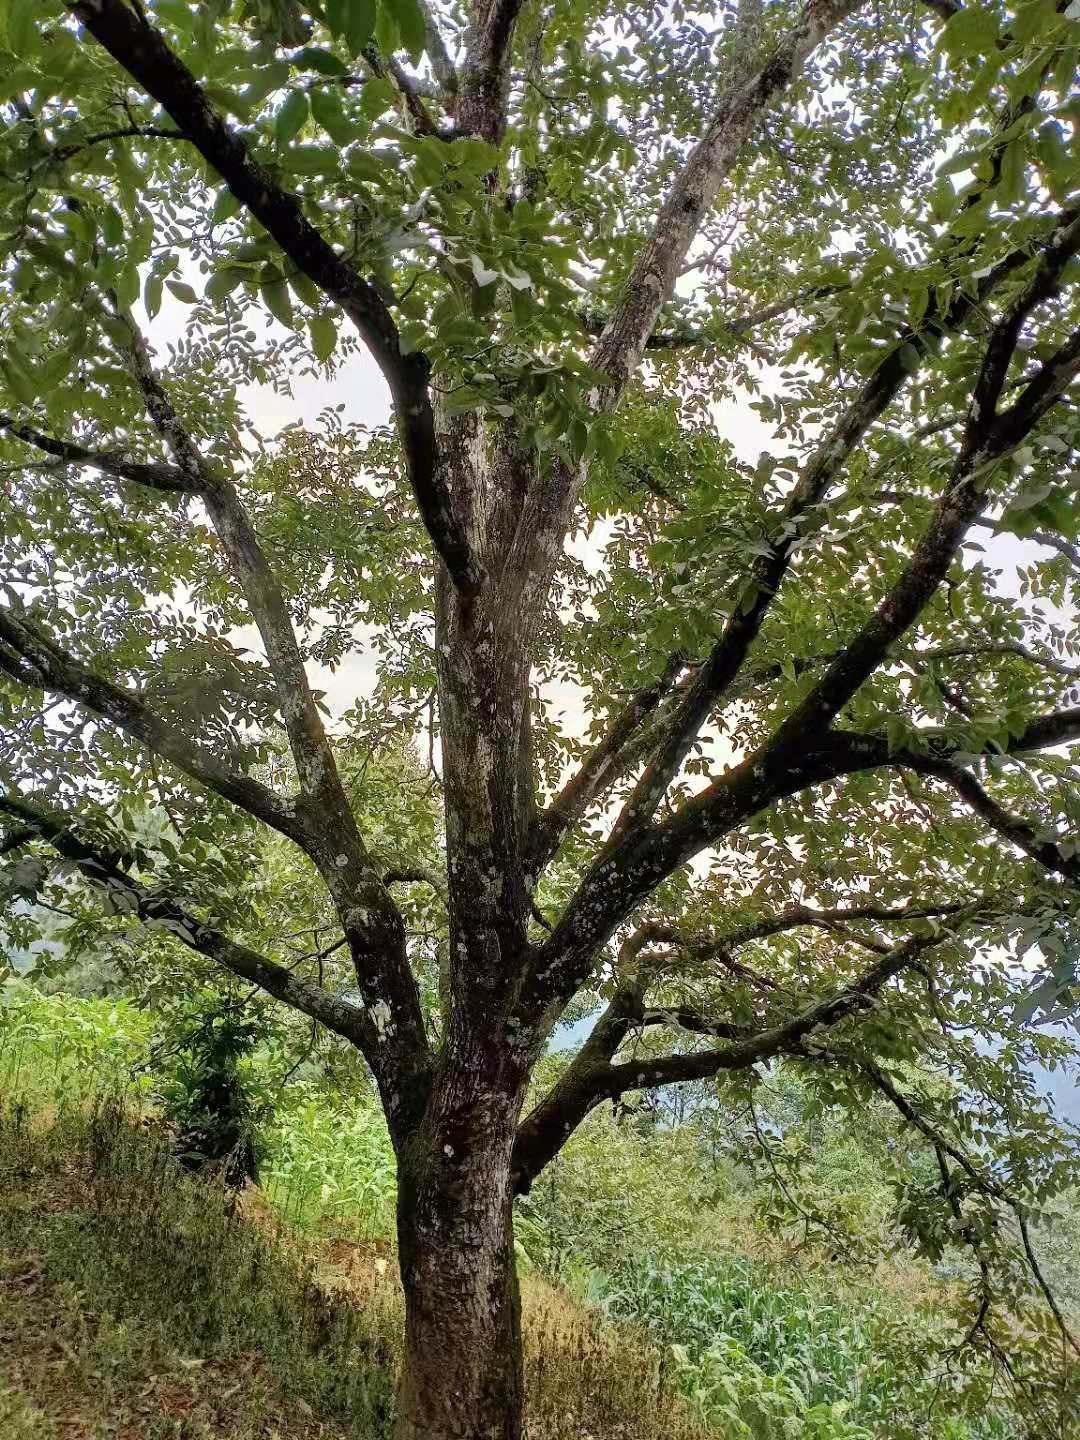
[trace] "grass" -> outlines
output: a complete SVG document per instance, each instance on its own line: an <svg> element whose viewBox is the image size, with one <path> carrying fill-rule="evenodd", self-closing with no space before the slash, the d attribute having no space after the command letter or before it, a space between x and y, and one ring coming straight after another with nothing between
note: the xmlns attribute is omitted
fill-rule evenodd
<svg viewBox="0 0 1080 1440"><path fill-rule="evenodd" d="M17 986L0 1015L0 1094L22 1094L25 1105L0 1107L0 1437L122 1437L383 1437L390 1427L403 1312L393 1251L394 1164L385 1125L369 1096L334 1093L305 1082L272 1093L262 1130L262 1188L247 1189L239 1204L180 1171L145 1119L149 1082L126 1090L131 1113L96 1101L145 1062L152 1029L145 1015L123 1004L40 995ZM596 1114L520 1209L516 1230L522 1261L530 1440L684 1440L721 1435L727 1440L1018 1440L1046 1429L1013 1424L986 1372L947 1362L947 1347L959 1337L951 1284L902 1253L852 1274L803 1245L793 1248L754 1218L753 1197L739 1176L701 1165L701 1150L690 1129L645 1132ZM1071 1279L1077 1269L1067 1227L1051 1260ZM836 1184L865 1194L865 1178L846 1165Z"/></svg>
<svg viewBox="0 0 1080 1440"><path fill-rule="evenodd" d="M49 1119L9 1101L0 1116L0 1434L20 1440L165 1440L254 1440L254 1436L375 1440L389 1433L400 1353L401 1301L392 1265L372 1242L311 1240L283 1227L258 1193L239 1205L220 1189L181 1173L154 1132L112 1103L66 1110ZM536 1277L529 1277L523 1294L531 1436L552 1440L589 1436L604 1440L698 1440L705 1433L671 1391L661 1350L615 1330Z"/></svg>

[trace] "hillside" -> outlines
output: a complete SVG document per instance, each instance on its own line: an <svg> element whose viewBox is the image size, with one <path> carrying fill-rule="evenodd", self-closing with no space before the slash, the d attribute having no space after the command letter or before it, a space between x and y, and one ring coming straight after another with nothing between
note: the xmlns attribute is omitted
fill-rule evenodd
<svg viewBox="0 0 1080 1440"><path fill-rule="evenodd" d="M274 1096L257 1135L261 1182L236 1197L182 1169L160 1109L186 1072L152 1040L151 1018L123 1002L86 1000L7 987L0 1021L0 1433L27 1440L111 1440L178 1436L196 1440L273 1436L382 1438L390 1427L402 1319L393 1242L394 1165L384 1125L366 1090L330 1093L315 1078L270 1085L271 1058L256 1053L244 1075L251 1092ZM1036 1369L1009 1405L976 1347L963 1345L969 1275L904 1258L857 1134L825 1134L816 1159L813 1202L838 1254L769 1211L771 1191L703 1149L702 1115L679 1127L598 1112L516 1214L532 1436L544 1440L643 1440L900 1440L1038 1440L1041 1432L1027 1397L1041 1397ZM1077 1306L1076 1212L1038 1242L1057 1294ZM1015 1363L1024 1364L1023 1333L1005 1336Z"/></svg>
<svg viewBox="0 0 1080 1440"><path fill-rule="evenodd" d="M393 1273L377 1246L346 1241L307 1243L274 1220L257 1189L234 1205L221 1189L183 1176L151 1130L109 1104L56 1120L9 1104L0 1115L0 1430L8 1440L209 1440L288 1436L293 1440L371 1440L388 1432L399 1343L400 1299ZM531 1276L523 1295L533 1433L544 1437L617 1436L624 1440L693 1440L704 1433L666 1385L657 1349L603 1326L560 1291Z"/></svg>

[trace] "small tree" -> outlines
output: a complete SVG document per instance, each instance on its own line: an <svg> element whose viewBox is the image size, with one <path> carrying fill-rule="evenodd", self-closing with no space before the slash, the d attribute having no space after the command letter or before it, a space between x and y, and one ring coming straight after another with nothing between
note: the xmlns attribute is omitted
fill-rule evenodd
<svg viewBox="0 0 1080 1440"><path fill-rule="evenodd" d="M379 1088L397 1155L407 1336L398 1436L518 1436L523 1412L511 1205L600 1100L795 1058L833 1100L883 1095L935 1152L941 1182L923 1208L980 1260L970 1341L992 1348L1005 1214L1019 1216L1028 1261L1027 1209L1070 1178L1075 1153L1021 1083L1022 1061L1043 1046L1022 1016L1068 1004L1078 855L1069 609L1078 598L1074 380L1080 371L1075 4L1045 0L730 3L695 11L638 0L327 0L3 2L0 163L4 393L0 641L4 850L48 887L81 875L113 910L164 931L359 1047ZM396 889L419 872L384 862L350 805L309 663L338 664L376 627L378 689L348 717L353 738L431 728L445 813L446 986L443 1023L424 1012ZM244 939L264 826L295 844L332 907L359 1000ZM328 368L346 385L368 354L389 388L395 431L366 437L335 417L260 468L242 387ZM573 1065L522 1119L529 1078L560 1015L585 990L602 990L607 1006ZM576 680L592 718L591 745L561 731L546 680ZM912 1061L953 1068L971 1108L921 1094ZM1038 942L1046 966L1029 1001L1022 971L978 958L996 944L1023 954ZM774 437L755 468L723 437L754 412ZM167 294L188 316L164 363L147 338ZM296 786L260 778L273 726L286 730ZM131 819L146 800L168 804L184 823L153 844ZM1005 1043L992 1062L971 1041L976 1032ZM1037 550L991 540L995 530L1031 536ZM262 649L244 652L235 632L252 622Z"/></svg>

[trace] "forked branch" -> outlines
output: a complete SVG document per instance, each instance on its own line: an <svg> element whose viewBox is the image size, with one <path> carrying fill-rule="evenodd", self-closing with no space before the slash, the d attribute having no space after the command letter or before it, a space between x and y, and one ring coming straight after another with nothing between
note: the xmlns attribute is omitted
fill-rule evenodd
<svg viewBox="0 0 1080 1440"><path fill-rule="evenodd" d="M606 1099L616 1099L627 1091L708 1079L726 1071L745 1069L783 1054L803 1054L811 1038L873 1004L887 982L917 961L924 951L943 938L937 934L911 938L892 949L848 986L810 1005L783 1022L737 1038L722 1046L685 1053L638 1057L615 1063L613 1059L623 1040L646 1015L639 994L632 989L619 992L560 1081L521 1123L514 1149L514 1170L519 1191L525 1191L594 1107ZM700 1034L717 1034L721 1022L695 1013L689 1026L684 1023L692 1014L683 1007L672 1017L677 1025Z"/></svg>
<svg viewBox="0 0 1080 1440"><path fill-rule="evenodd" d="M279 185L252 154L246 140L216 112L198 81L147 18L141 6L130 6L122 0L75 0L72 9L86 28L125 71L168 113L178 128L225 181L233 195L272 236L289 260L351 318L389 385L412 488L426 528L456 585L471 592L479 579L439 469L434 420L428 388L428 363L422 354L403 355L395 321L380 292L331 246L304 213L299 197Z"/></svg>

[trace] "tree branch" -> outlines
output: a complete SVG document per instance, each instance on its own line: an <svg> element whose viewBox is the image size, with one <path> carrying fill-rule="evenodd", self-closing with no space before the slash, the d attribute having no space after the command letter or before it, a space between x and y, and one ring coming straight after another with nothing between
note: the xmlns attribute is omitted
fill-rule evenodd
<svg viewBox="0 0 1080 1440"><path fill-rule="evenodd" d="M426 53L431 63L433 72L444 97L451 101L456 96L458 89L458 77L454 63L449 54L438 20L428 0L417 0L424 22Z"/></svg>
<svg viewBox="0 0 1080 1440"><path fill-rule="evenodd" d="M61 649L24 615L0 606L0 668L21 685L48 690L80 704L134 738L192 778L307 849L308 837L293 800L280 796L257 781L232 770L215 755L191 739L180 729L153 712L138 695L102 678Z"/></svg>
<svg viewBox="0 0 1080 1440"><path fill-rule="evenodd" d="M817 0L806 5L785 38L767 58L757 61L754 26L750 26L740 64L731 67L730 80L717 102L704 134L678 175L659 214L650 237L637 258L621 300L592 354L592 366L606 375L595 399L598 410L611 409L640 359L662 309L671 296L680 269L703 221L744 144L763 114L792 85L810 54L837 25L857 10L862 0Z"/></svg>
<svg viewBox="0 0 1080 1440"><path fill-rule="evenodd" d="M471 594L480 579L439 470L437 440L428 387L428 361L420 353L402 356L396 324L379 291L336 252L304 214L299 197L279 186L251 153L245 139L216 113L194 76L173 52L139 7L131 7L122 0L75 0L72 9L86 28L122 68L170 115L174 123L225 181L233 195L270 234L292 262L350 316L389 385L412 488L426 528L456 586Z"/></svg>
<svg viewBox="0 0 1080 1440"><path fill-rule="evenodd" d="M1039 1289L1048 1305L1062 1337L1080 1357L1080 1344L1072 1333L1044 1276L1032 1246L1027 1221L1026 1207L999 1184L980 1170L960 1147L954 1144L924 1117L910 1099L897 1088L887 1074L871 1060L852 1061L852 1067L863 1074L880 1093L884 1095L905 1120L928 1139L936 1151L948 1191L947 1169L943 1157L947 1155L955 1161L978 1189L991 1197L1007 1204L1016 1216L1028 1265ZM958 1213L954 1203L954 1214Z"/></svg>
<svg viewBox="0 0 1080 1440"><path fill-rule="evenodd" d="M959 330L999 284L1030 260L1027 247L1011 252L979 282L976 295L959 292L943 316L930 316L921 330L906 329L889 355L882 361L803 468L785 505L767 554L758 557L722 633L670 721L668 733L629 797L608 839L611 849L651 817L707 718L740 671L792 562L797 547L817 520L818 508L856 446L905 386L921 361L939 345L943 337Z"/></svg>
<svg viewBox="0 0 1080 1440"><path fill-rule="evenodd" d="M474 135L494 145L501 144L506 128L510 77L511 43L522 0L473 0L465 43L465 55L458 78L455 118L460 131L467 135Z"/></svg>
<svg viewBox="0 0 1080 1440"><path fill-rule="evenodd" d="M917 936L889 951L854 982L781 1023L736 1040L726 1046L685 1054L675 1054L611 1063L619 1045L642 1014L639 998L631 991L618 994L563 1077L521 1123L513 1151L513 1168L519 1193L526 1189L592 1109L606 1099L615 1099L627 1091L707 1079L724 1071L744 1069L783 1053L803 1053L809 1037L872 1005L884 985L940 940L941 936ZM703 1033L713 1033L705 1017L699 1017Z"/></svg>
<svg viewBox="0 0 1080 1440"><path fill-rule="evenodd" d="M405 867L388 870L382 877L383 884L387 886L398 884L427 884L446 903L448 899L448 887L445 875L434 867L422 865L410 865Z"/></svg>
<svg viewBox="0 0 1080 1440"><path fill-rule="evenodd" d="M553 856L566 833L581 817L595 798L606 789L628 743L669 692L687 663L680 652L670 656L658 681L635 693L615 717L606 733L588 754L575 774L568 780L536 822L531 864L534 873L539 873Z"/></svg>
<svg viewBox="0 0 1080 1440"><path fill-rule="evenodd" d="M156 895L126 872L135 863L132 857L93 845L76 833L70 816L47 809L17 794L0 794L0 811L18 819L48 842L90 882L106 891L115 909L135 915L149 927L172 934L190 948L202 954L296 1010L306 1014L371 1054L378 1040L373 1023L365 1012L317 986L296 977L291 971L227 937L224 933L199 921L170 898Z"/></svg>
<svg viewBox="0 0 1080 1440"><path fill-rule="evenodd" d="M913 623L945 577L969 527L982 506L986 469L1016 448L1080 372L1080 328L1040 368L1008 410L999 415L997 405L1024 322L1033 309L1056 294L1065 267L1080 248L1080 208L1056 230L1027 286L992 329L974 390L970 414L957 460L932 520L895 585L871 617L811 691L780 726L773 743L779 751L805 743L805 738L829 723L879 665L889 648Z"/></svg>
<svg viewBox="0 0 1080 1440"><path fill-rule="evenodd" d="M129 313L121 317L131 336L128 359L150 417L194 489L203 500L259 630L275 682L301 789L297 810L304 827L305 845L334 900L350 949L366 1005L388 1005L394 1025L385 1027L386 1046L404 1074L427 1056L427 1042L417 986L408 961L403 920L374 865L353 816L308 679L287 606L231 479L207 461L178 415L150 361L146 342ZM373 1066L386 1094L391 1094L393 1066Z"/></svg>
<svg viewBox="0 0 1080 1440"><path fill-rule="evenodd" d="M589 973L597 949L642 899L676 868L772 804L804 790L864 770L895 766L929 769L966 749L960 738L930 729L921 733L927 754L891 750L886 735L833 729L805 738L800 752L777 754L768 743L717 778L661 824L645 827L613 857L593 866L536 956L533 977L524 997L526 1006L556 1014ZM1044 749L1080 739L1080 707L1035 718L1005 746L988 746L985 754L1020 753Z"/></svg>
<svg viewBox="0 0 1080 1440"><path fill-rule="evenodd" d="M806 287L776 302L758 310L720 320L715 327L707 329L688 329L659 332L654 330L645 341L645 352L682 349L720 341L725 333L737 337L748 335L758 328L797 309L807 301L825 298L849 287L837 284ZM584 332L598 337L603 334L610 322L610 317L585 313L579 318Z"/></svg>
<svg viewBox="0 0 1080 1440"><path fill-rule="evenodd" d="M178 466L160 462L138 462L129 460L123 452L106 452L94 451L72 442L51 437L15 421L7 415L0 414L0 432L6 432L68 465L91 468L112 476L168 493L191 494L194 490L190 477Z"/></svg>

